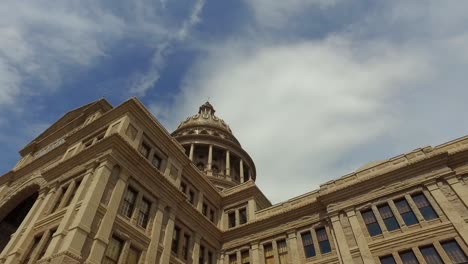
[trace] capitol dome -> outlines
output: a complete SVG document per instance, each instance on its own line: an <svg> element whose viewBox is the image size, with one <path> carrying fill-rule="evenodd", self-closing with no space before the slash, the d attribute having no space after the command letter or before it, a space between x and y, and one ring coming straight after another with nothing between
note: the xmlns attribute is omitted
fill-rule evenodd
<svg viewBox="0 0 468 264"><path fill-rule="evenodd" d="M220 189L228 188L252 179L255 180L255 166L253 161L247 152L243 149L227 123L222 119L216 116L214 107L208 102L200 106L197 114L189 117L179 125L172 135L185 149L188 156L199 169Z"/></svg>

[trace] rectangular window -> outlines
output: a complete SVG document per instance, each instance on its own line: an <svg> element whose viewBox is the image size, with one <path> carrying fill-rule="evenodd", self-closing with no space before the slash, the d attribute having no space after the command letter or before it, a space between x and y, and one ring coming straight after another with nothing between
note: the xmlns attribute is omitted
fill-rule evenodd
<svg viewBox="0 0 468 264"><path fill-rule="evenodd" d="M372 210L370 208L369 210L362 212L361 213L368 230L370 236L374 236L379 235L382 233L381 229L378 223Z"/></svg>
<svg viewBox="0 0 468 264"><path fill-rule="evenodd" d="M117 264L119 260L122 249L124 243L121 239L114 236L112 236L111 240L110 240L106 250L105 257L103 263L106 264Z"/></svg>
<svg viewBox="0 0 468 264"><path fill-rule="evenodd" d="M378 258L380 259L380 263L383 264L396 264L396 263L392 255L387 255L389 256L385 256Z"/></svg>
<svg viewBox="0 0 468 264"><path fill-rule="evenodd" d="M188 256L188 253L190 241L190 236L188 234L184 234L184 240L182 246L182 253L183 259L187 260Z"/></svg>
<svg viewBox="0 0 468 264"><path fill-rule="evenodd" d="M241 264L250 264L250 257L249 250L245 250L241 252Z"/></svg>
<svg viewBox="0 0 468 264"><path fill-rule="evenodd" d="M412 194L412 198L418 208L426 221L439 218L438 217L438 216L429 202L425 196L421 193L413 195Z"/></svg>
<svg viewBox="0 0 468 264"><path fill-rule="evenodd" d="M214 223L215 219L215 214L214 210L211 210L210 208L210 213L209 217L210 221Z"/></svg>
<svg viewBox="0 0 468 264"><path fill-rule="evenodd" d="M323 254L331 252L331 247L328 238L327 233L325 228L318 228L320 229L316 229L316 233L321 253Z"/></svg>
<svg viewBox="0 0 468 264"><path fill-rule="evenodd" d="M128 253L127 260L126 264L138 264L140 259L141 253L142 252L132 247L130 247Z"/></svg>
<svg viewBox="0 0 468 264"><path fill-rule="evenodd" d="M204 246L200 246L199 259L198 263L200 264L204 264L205 262L205 248Z"/></svg>
<svg viewBox="0 0 468 264"><path fill-rule="evenodd" d="M158 169L160 169L162 162L162 158L161 158L157 155L155 154L153 157L151 163L152 161L152 165Z"/></svg>
<svg viewBox="0 0 468 264"><path fill-rule="evenodd" d="M272 244L266 244L263 246L264 250L265 264L273 264L275 263L274 258L274 254Z"/></svg>
<svg viewBox="0 0 468 264"><path fill-rule="evenodd" d="M387 204L381 206L380 207L379 205L378 210L381 216L388 231L392 231L400 228L398 223L391 209Z"/></svg>
<svg viewBox="0 0 468 264"><path fill-rule="evenodd" d="M406 225L408 226L413 225L418 223L418 221L415 215L411 209L407 201L404 198L396 201L395 200L395 204Z"/></svg>
<svg viewBox="0 0 468 264"><path fill-rule="evenodd" d="M243 224L247 223L247 215L246 208L242 208L240 209L239 210L239 214L240 220L239 218L240 224Z"/></svg>
<svg viewBox="0 0 468 264"><path fill-rule="evenodd" d="M228 227L231 228L236 226L236 219L235 212L230 212L228 215Z"/></svg>
<svg viewBox="0 0 468 264"><path fill-rule="evenodd" d="M179 253L178 252L178 250L180 235L180 228L176 227L174 229L172 243L171 247L171 251L175 254Z"/></svg>
<svg viewBox="0 0 468 264"><path fill-rule="evenodd" d="M468 259L466 255L455 240L445 242L441 243L442 246L445 251L453 263L457 264L460 263L468 263Z"/></svg>
<svg viewBox="0 0 468 264"><path fill-rule="evenodd" d="M182 182L179 189L181 192L185 194L187 189L187 187L186 183Z"/></svg>
<svg viewBox="0 0 468 264"><path fill-rule="evenodd" d="M440 256L437 251L433 245L430 245L426 246L419 248L421 253L423 256L427 264L444 264Z"/></svg>
<svg viewBox="0 0 468 264"><path fill-rule="evenodd" d="M146 158L148 158L149 154L151 150L151 148L147 143L143 142L140 149L140 153Z"/></svg>
<svg viewBox="0 0 468 264"><path fill-rule="evenodd" d="M316 255L315 249L313 243L312 236L310 232L306 232L301 234L302 241L304 249L304 253L306 258L313 257Z"/></svg>
<svg viewBox="0 0 468 264"><path fill-rule="evenodd" d="M412 250L407 250L409 251L400 252L399 254L403 264L419 264L419 263L415 255Z"/></svg>
<svg viewBox="0 0 468 264"><path fill-rule="evenodd" d="M149 220L149 216L151 204L149 201L144 198L143 198L139 207L139 211L137 219L137 224L142 227L145 228L146 228Z"/></svg>
<svg viewBox="0 0 468 264"><path fill-rule="evenodd" d="M279 259L279 264L285 264L289 263L287 261L288 250L286 240L281 240L277 241L277 247Z"/></svg>
<svg viewBox="0 0 468 264"><path fill-rule="evenodd" d="M207 216L208 207L206 203L203 203L202 208L202 214L205 216Z"/></svg>
<svg viewBox="0 0 468 264"><path fill-rule="evenodd" d="M237 264L237 255L235 254L230 254L229 257L229 264Z"/></svg>
<svg viewBox="0 0 468 264"><path fill-rule="evenodd" d="M133 188L129 187L128 188L125 194L122 206L120 211L122 215L127 216L125 217L131 218L134 209L137 193Z"/></svg>
<svg viewBox="0 0 468 264"><path fill-rule="evenodd" d="M208 251L208 264L213 264L213 253L210 251Z"/></svg>
<svg viewBox="0 0 468 264"><path fill-rule="evenodd" d="M191 190L190 189L188 198L190 203L193 204L195 203L195 195L194 191Z"/></svg>

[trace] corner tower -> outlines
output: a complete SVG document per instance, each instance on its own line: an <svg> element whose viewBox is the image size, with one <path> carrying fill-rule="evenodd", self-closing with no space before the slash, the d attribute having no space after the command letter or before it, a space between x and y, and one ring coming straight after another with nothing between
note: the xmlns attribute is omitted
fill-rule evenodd
<svg viewBox="0 0 468 264"><path fill-rule="evenodd" d="M239 142L233 134L229 126L220 118L216 116L214 107L208 102L200 106L197 114L188 118L179 125L172 135L184 147L186 152L190 159L201 171L205 173L208 177L219 189L223 189L235 186L251 179L255 181L256 175L255 164L249 155L241 146Z"/></svg>

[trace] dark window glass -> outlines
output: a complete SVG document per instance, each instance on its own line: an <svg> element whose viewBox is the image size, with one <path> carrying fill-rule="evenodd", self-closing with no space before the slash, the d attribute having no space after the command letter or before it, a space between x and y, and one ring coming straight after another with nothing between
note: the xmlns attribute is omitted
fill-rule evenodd
<svg viewBox="0 0 468 264"><path fill-rule="evenodd" d="M171 251L175 254L179 253L178 252L178 248L180 236L180 228L176 227L174 229L172 243L171 247Z"/></svg>
<svg viewBox="0 0 468 264"><path fill-rule="evenodd" d="M247 223L247 216L246 209L244 208L243 208L239 209L240 224L244 224Z"/></svg>
<svg viewBox="0 0 468 264"><path fill-rule="evenodd" d="M420 250L427 264L444 264L441 258L433 245L428 245L430 246L421 247Z"/></svg>
<svg viewBox="0 0 468 264"><path fill-rule="evenodd" d="M151 149L149 145L144 142L143 142L141 147L140 149L140 153L146 158L148 158L148 156L150 152Z"/></svg>
<svg viewBox="0 0 468 264"><path fill-rule="evenodd" d="M236 225L236 219L235 212L232 212L228 214L229 228L235 227Z"/></svg>
<svg viewBox="0 0 468 264"><path fill-rule="evenodd" d="M241 264L250 264L250 255L248 250L244 250L246 251L242 251L241 254Z"/></svg>
<svg viewBox="0 0 468 264"><path fill-rule="evenodd" d="M233 254L229 255L229 264L237 264L237 256L236 254Z"/></svg>
<svg viewBox="0 0 468 264"><path fill-rule="evenodd" d="M273 249L272 244L266 244L262 247L264 247L264 252L265 264L274 264L275 262Z"/></svg>
<svg viewBox="0 0 468 264"><path fill-rule="evenodd" d="M158 155L154 155L152 161L153 166L157 168L157 169L161 169L160 168L162 162L162 160Z"/></svg>
<svg viewBox="0 0 468 264"><path fill-rule="evenodd" d="M396 264L396 263L392 255L390 255L386 256L380 257L380 260L381 264Z"/></svg>
<svg viewBox="0 0 468 264"><path fill-rule="evenodd" d="M190 241L190 236L188 234L184 234L184 241L182 247L182 255L185 260L187 260L188 256L188 252Z"/></svg>
<svg viewBox="0 0 468 264"><path fill-rule="evenodd" d="M209 218L211 222L215 222L214 221L215 214L213 210L210 210L210 213Z"/></svg>
<svg viewBox="0 0 468 264"><path fill-rule="evenodd" d="M321 229L316 229L316 233L318 242L319 244L320 250L322 254L331 252L331 248L325 228L319 228Z"/></svg>
<svg viewBox="0 0 468 264"><path fill-rule="evenodd" d="M199 261L198 263L200 264L204 264L205 262L204 255L205 257L205 248L204 246L200 246Z"/></svg>
<svg viewBox="0 0 468 264"><path fill-rule="evenodd" d="M386 226L388 231L399 229L399 225L391 210L391 209L387 204L378 207L379 212Z"/></svg>
<svg viewBox="0 0 468 264"><path fill-rule="evenodd" d="M124 242L119 238L113 236L109 242L108 246L107 247L105 257L103 263L106 264L117 264L119 260L122 249Z"/></svg>
<svg viewBox="0 0 468 264"><path fill-rule="evenodd" d="M150 202L143 198L140 205L139 210L139 212L137 220L137 224L142 227L145 228L146 228L149 220L149 216L151 204Z"/></svg>
<svg viewBox="0 0 468 264"><path fill-rule="evenodd" d="M202 208L202 214L205 216L207 216L207 212L208 208L207 210L208 207L206 203L203 203Z"/></svg>
<svg viewBox="0 0 468 264"><path fill-rule="evenodd" d="M419 264L419 263L416 257L413 252L414 251L409 250L409 251L400 252L399 254L403 264Z"/></svg>
<svg viewBox="0 0 468 264"><path fill-rule="evenodd" d="M457 264L460 263L468 263L468 259L466 255L455 240L451 240L440 244L442 245L442 246L450 258L452 262Z"/></svg>
<svg viewBox="0 0 468 264"><path fill-rule="evenodd" d="M131 218L134 209L137 193L135 190L130 187L129 187L126 192L124 198L121 209L121 214L129 218Z"/></svg>
<svg viewBox="0 0 468 264"><path fill-rule="evenodd" d="M191 190L189 191L189 195L188 199L189 197L189 202L192 204L194 204L195 200L195 193Z"/></svg>
<svg viewBox="0 0 468 264"><path fill-rule="evenodd" d="M304 249L304 253L306 258L312 257L316 255L315 249L313 243L312 237L310 232L306 232L301 234L302 241Z"/></svg>
<svg viewBox="0 0 468 264"><path fill-rule="evenodd" d="M181 189L179 190L185 194L187 189L187 187L186 183L182 182L179 189Z"/></svg>
<svg viewBox="0 0 468 264"><path fill-rule="evenodd" d="M401 199L396 201L395 200L395 204L406 225L408 226L413 225L418 223L418 221L415 215L411 209L406 199Z"/></svg>
<svg viewBox="0 0 468 264"><path fill-rule="evenodd" d="M378 235L382 233L380 226L378 224L374 214L372 210L369 209L369 210L362 212L361 213L368 230L370 236L374 236Z"/></svg>
<svg viewBox="0 0 468 264"><path fill-rule="evenodd" d="M427 199L424 195L425 194L420 193L420 194L411 195L415 203L423 216L425 220L430 220L438 218L438 216L431 205Z"/></svg>
<svg viewBox="0 0 468 264"><path fill-rule="evenodd" d="M208 251L208 264L213 264L213 253L210 251Z"/></svg>

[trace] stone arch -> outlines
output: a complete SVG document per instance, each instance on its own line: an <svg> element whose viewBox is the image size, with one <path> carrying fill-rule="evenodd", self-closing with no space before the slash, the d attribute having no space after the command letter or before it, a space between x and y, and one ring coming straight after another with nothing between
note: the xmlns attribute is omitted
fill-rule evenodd
<svg viewBox="0 0 468 264"><path fill-rule="evenodd" d="M11 190L3 197L0 203L0 230L3 230L0 234L0 253L9 241L12 234L17 230L32 207L38 198L40 189L45 187L46 182L41 176L36 177L25 180L13 186Z"/></svg>

